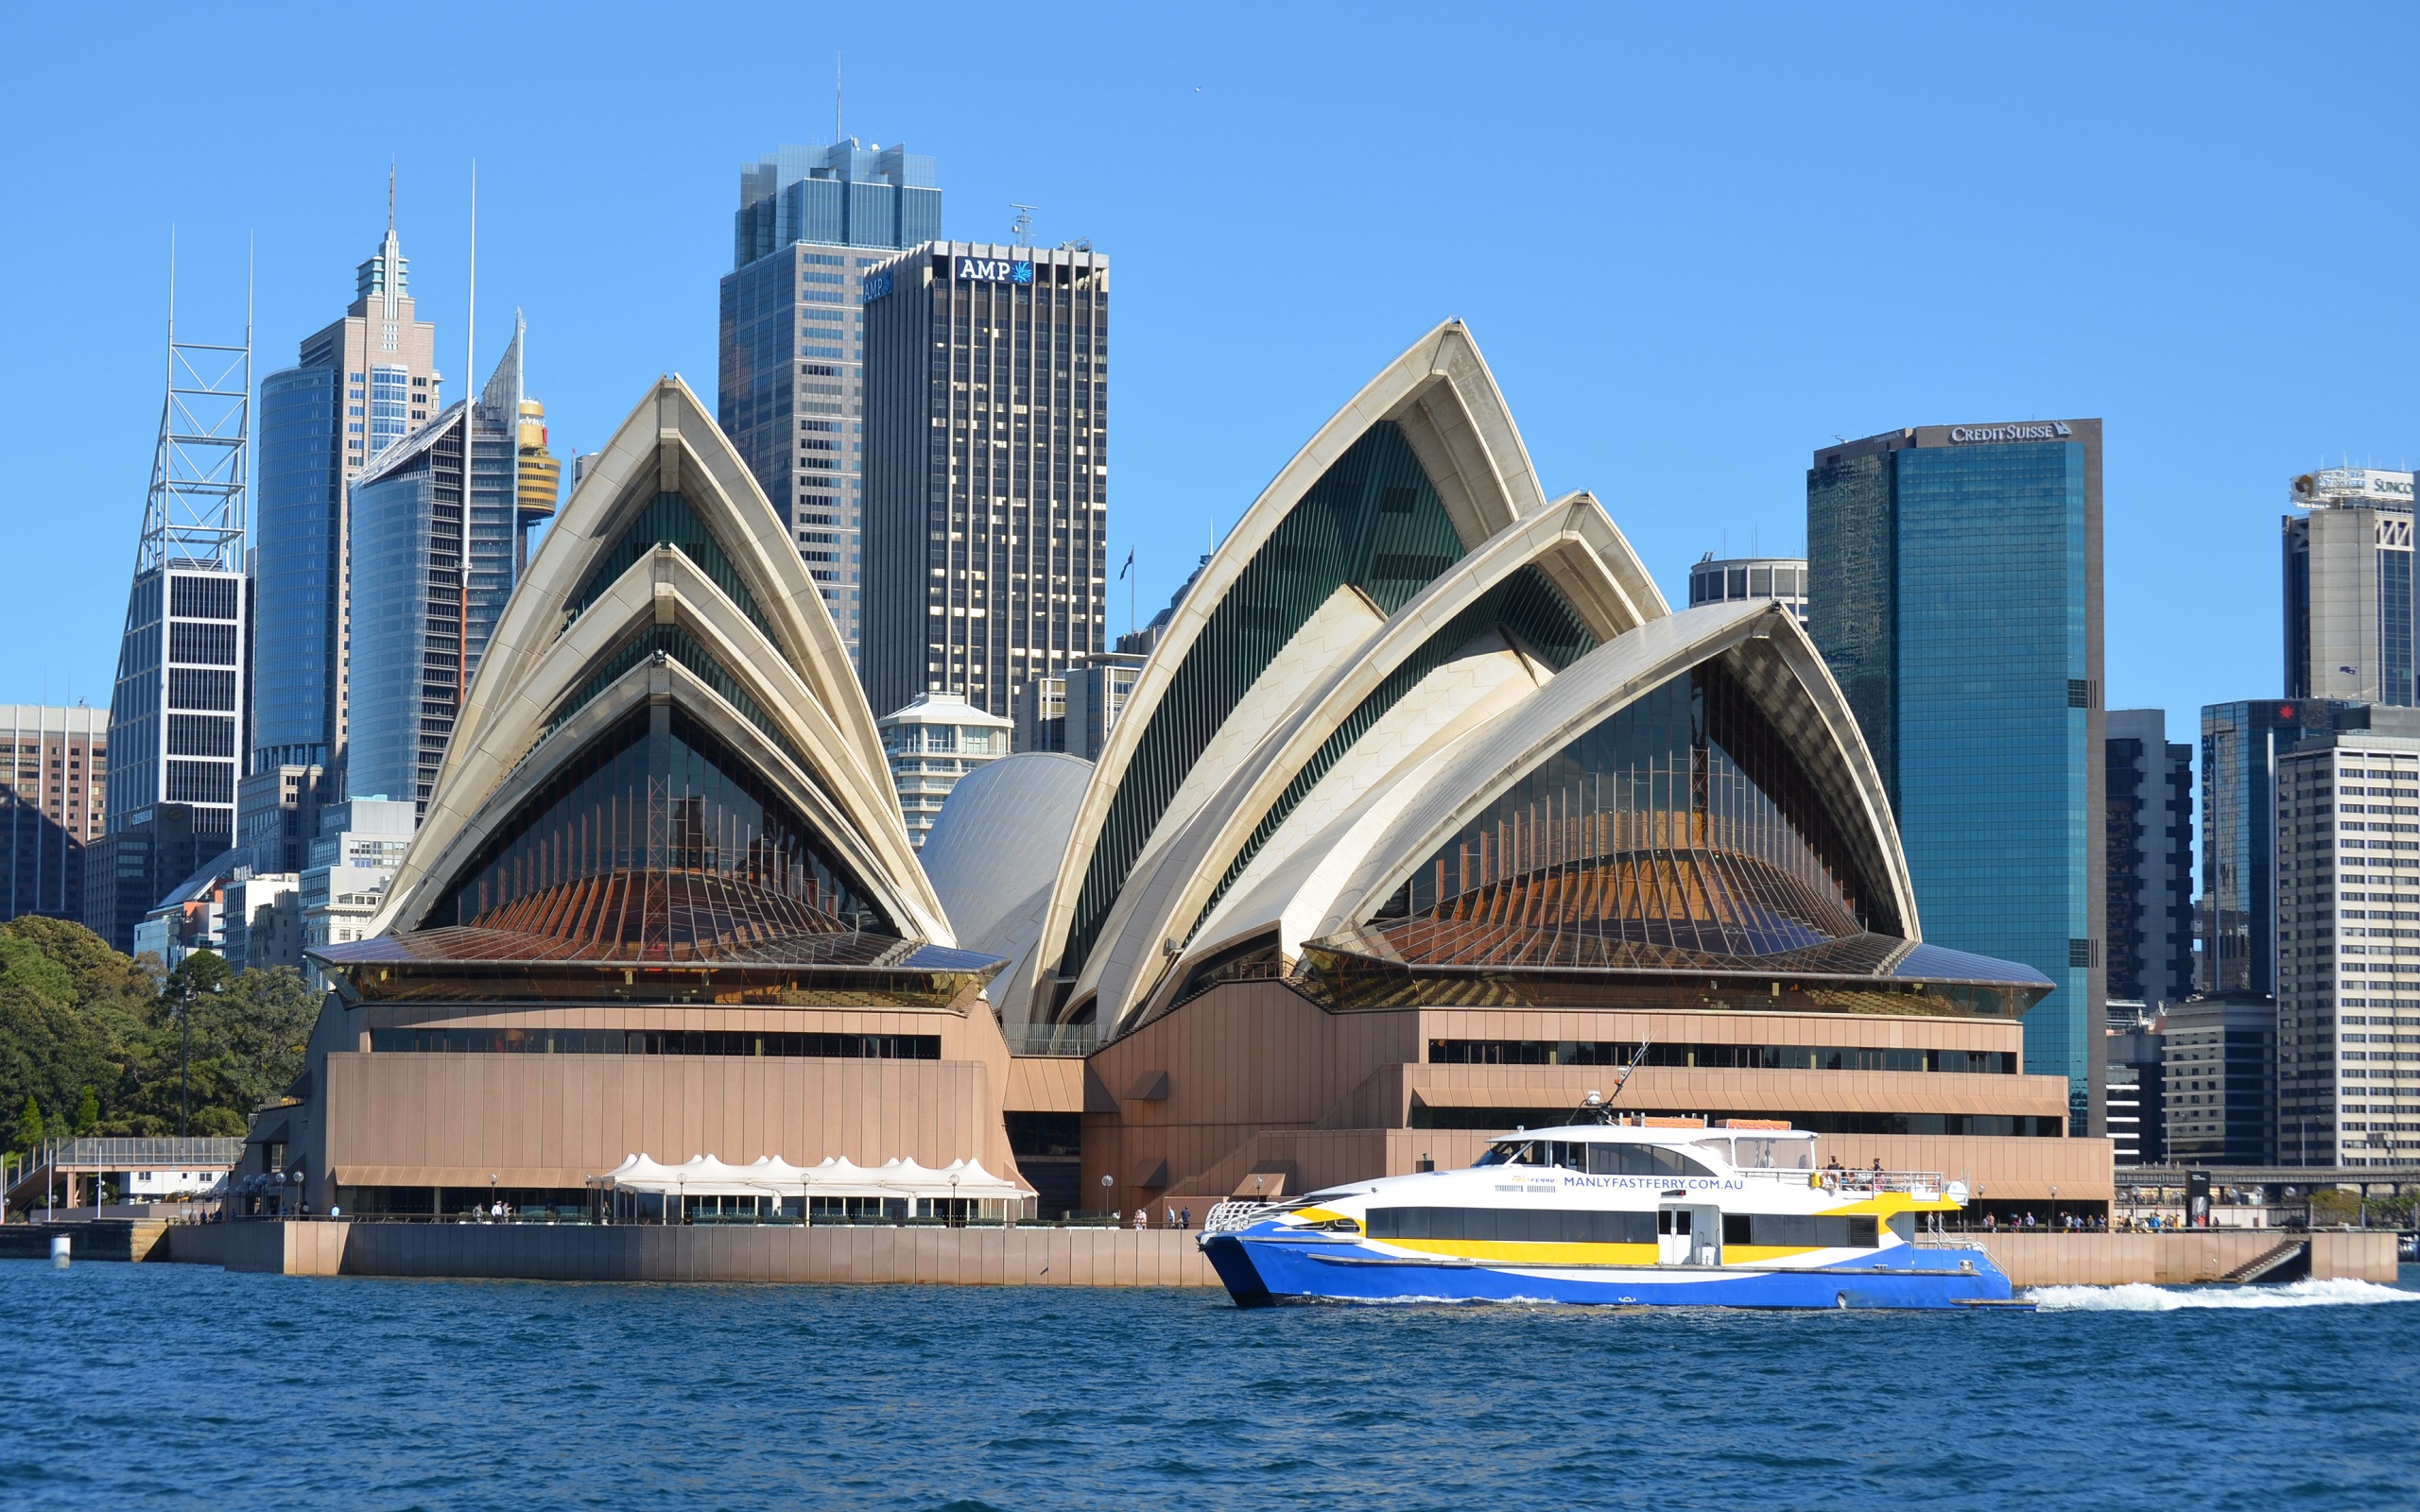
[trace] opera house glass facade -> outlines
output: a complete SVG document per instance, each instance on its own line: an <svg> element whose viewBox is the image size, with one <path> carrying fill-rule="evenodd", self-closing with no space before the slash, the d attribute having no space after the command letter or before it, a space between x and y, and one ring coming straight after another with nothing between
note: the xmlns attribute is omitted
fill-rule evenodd
<svg viewBox="0 0 2420 1512"><path fill-rule="evenodd" d="M520 1210L574 1215L592 1211L598 1178L634 1155L674 1162L703 1153L726 1162L913 1160L936 1171L960 1160L1013 1176L1000 1113L1009 1055L980 990L1000 961L959 949L907 840L873 726L835 625L771 507L694 395L669 378L652 391L595 464L530 564L472 682L427 810L372 937L313 953L336 987L313 1037L305 1096L256 1122L254 1145L302 1176L310 1200L364 1215L439 1215L496 1192Z"/></svg>

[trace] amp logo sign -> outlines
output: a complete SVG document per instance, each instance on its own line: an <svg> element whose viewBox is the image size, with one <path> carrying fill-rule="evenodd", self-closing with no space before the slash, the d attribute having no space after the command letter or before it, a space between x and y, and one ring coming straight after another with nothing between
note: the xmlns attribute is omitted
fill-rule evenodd
<svg viewBox="0 0 2420 1512"><path fill-rule="evenodd" d="M958 258L956 277L959 282L984 282L1028 285L1034 282L1034 265L1028 260L970 257Z"/></svg>

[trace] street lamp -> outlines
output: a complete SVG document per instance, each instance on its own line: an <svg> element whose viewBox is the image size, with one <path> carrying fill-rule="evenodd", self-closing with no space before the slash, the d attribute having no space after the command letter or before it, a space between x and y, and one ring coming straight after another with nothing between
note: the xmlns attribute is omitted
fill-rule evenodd
<svg viewBox="0 0 2420 1512"><path fill-rule="evenodd" d="M493 1172L490 1177L491 1184L491 1205L488 1216L493 1220L499 1218L497 1195L498 1174Z"/></svg>
<svg viewBox="0 0 2420 1512"><path fill-rule="evenodd" d="M192 988L190 978L181 977L179 1020L181 1024L181 1105L180 1138L189 1137L190 1091L190 1013ZM213 984L210 990L216 994L223 990L223 984Z"/></svg>
<svg viewBox="0 0 2420 1512"><path fill-rule="evenodd" d="M1115 1209L1107 1206L1111 1200L1110 1194L1115 1184L1114 1176L1105 1172L1100 1178L1100 1184L1104 1191L1105 1211L1109 1211L1114 1222L1116 1216Z"/></svg>
<svg viewBox="0 0 2420 1512"><path fill-rule="evenodd" d="M956 1226L963 1227L963 1216L959 1207L958 1192L961 1177L960 1173L952 1172L949 1177L952 1190L951 1208L951 1219Z"/></svg>

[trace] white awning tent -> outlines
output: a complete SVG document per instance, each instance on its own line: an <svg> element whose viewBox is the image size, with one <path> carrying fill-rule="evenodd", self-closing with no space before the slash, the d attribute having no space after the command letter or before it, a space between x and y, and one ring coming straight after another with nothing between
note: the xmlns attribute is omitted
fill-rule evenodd
<svg viewBox="0 0 2420 1512"><path fill-rule="evenodd" d="M643 1154L634 1154L597 1180L618 1191L693 1196L859 1197L949 1198L976 1201L1021 1201L1034 1193L1014 1181L993 1175L977 1160L961 1160L941 1169L926 1167L910 1159L894 1159L878 1167L862 1167L843 1158L831 1158L804 1169L771 1156L736 1167L711 1156L694 1156L684 1164L666 1166Z"/></svg>

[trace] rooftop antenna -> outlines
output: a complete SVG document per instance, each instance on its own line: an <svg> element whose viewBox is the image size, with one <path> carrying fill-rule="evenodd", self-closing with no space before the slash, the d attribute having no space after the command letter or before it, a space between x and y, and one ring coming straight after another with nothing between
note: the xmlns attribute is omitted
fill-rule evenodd
<svg viewBox="0 0 2420 1512"><path fill-rule="evenodd" d="M389 192L389 219L388 232L391 235L395 227L396 163L390 156L390 163Z"/></svg>
<svg viewBox="0 0 2420 1512"><path fill-rule="evenodd" d="M836 50L835 98L835 124L834 142L837 146L843 139L844 55Z"/></svg>
<svg viewBox="0 0 2420 1512"><path fill-rule="evenodd" d="M1032 244L1032 212L1040 207L1011 202L1011 208L1018 212L1011 224L1011 232L1019 245L1029 249Z"/></svg>
<svg viewBox="0 0 2420 1512"><path fill-rule="evenodd" d="M466 406L464 438L466 465L469 452L472 415L470 409L477 393L475 359L475 312L476 183L475 158L471 161L470 182L468 283L466 304L464 401Z"/></svg>

